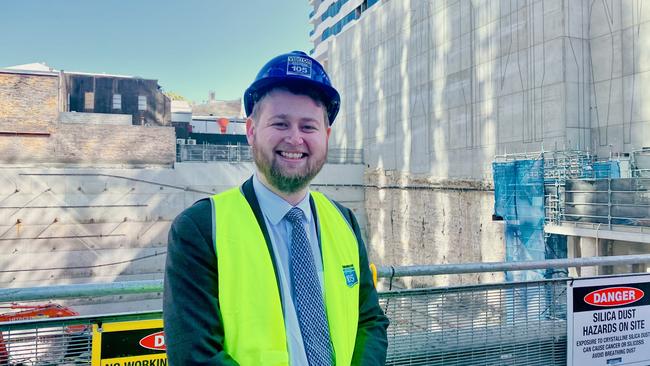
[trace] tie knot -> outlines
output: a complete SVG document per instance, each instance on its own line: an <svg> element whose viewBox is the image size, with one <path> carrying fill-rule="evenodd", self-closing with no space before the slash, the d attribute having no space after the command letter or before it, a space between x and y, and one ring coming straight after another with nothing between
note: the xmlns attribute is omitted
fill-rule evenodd
<svg viewBox="0 0 650 366"><path fill-rule="evenodd" d="M302 217L302 211L299 207L294 207L290 210L289 210L285 216L285 217L291 224L301 223Z"/></svg>

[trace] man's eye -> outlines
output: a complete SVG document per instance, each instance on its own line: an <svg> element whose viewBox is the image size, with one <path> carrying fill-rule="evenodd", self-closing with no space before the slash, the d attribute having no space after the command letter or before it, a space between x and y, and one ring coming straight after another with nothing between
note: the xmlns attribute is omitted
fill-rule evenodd
<svg viewBox="0 0 650 366"><path fill-rule="evenodd" d="M271 124L273 125L271 126L278 127L286 127L287 124L284 122L275 122Z"/></svg>

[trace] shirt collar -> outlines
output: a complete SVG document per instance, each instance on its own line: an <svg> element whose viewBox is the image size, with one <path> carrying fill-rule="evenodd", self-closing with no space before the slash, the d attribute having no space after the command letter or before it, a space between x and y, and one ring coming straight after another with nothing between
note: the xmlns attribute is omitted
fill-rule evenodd
<svg viewBox="0 0 650 366"><path fill-rule="evenodd" d="M268 188L260 181L256 172L253 177L253 187L262 212L265 215L272 225L277 225L284 217L293 206ZM308 189L306 196L295 206L296 207L300 208L305 216L307 223L311 223L312 219L312 213L309 199L310 193Z"/></svg>

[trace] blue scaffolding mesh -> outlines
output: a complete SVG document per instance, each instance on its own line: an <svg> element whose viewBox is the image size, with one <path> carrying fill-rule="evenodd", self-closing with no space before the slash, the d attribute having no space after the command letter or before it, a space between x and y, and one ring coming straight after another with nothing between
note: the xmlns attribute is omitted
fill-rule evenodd
<svg viewBox="0 0 650 366"><path fill-rule="evenodd" d="M502 217L505 221L506 251L506 261L543 260L547 258L547 252L544 234L544 160L521 160L493 163L493 174L495 186L495 215ZM544 271L522 271L505 274L508 280L532 280L544 278Z"/></svg>
<svg viewBox="0 0 650 366"><path fill-rule="evenodd" d="M593 174L593 178L599 179L616 178L620 178L620 167L619 162L614 160L609 160L611 161L595 162L592 164Z"/></svg>
<svg viewBox="0 0 650 366"><path fill-rule="evenodd" d="M554 223L561 218L564 206L564 189L566 181L570 179L586 179L621 178L620 162L616 160L594 161L594 157L587 152L577 151L555 151L546 153L518 154L503 157L510 160L493 162L493 172L495 192L495 201L494 216L505 220L506 261L538 260L562 258L567 258L567 236L544 234L544 225L546 221ZM565 270L541 272L531 271L506 274L507 280L532 280L541 278L564 277L568 274Z"/></svg>

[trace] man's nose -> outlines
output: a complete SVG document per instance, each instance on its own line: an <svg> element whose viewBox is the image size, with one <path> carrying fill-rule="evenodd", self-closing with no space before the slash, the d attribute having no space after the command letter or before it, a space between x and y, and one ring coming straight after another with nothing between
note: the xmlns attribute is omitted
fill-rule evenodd
<svg viewBox="0 0 650 366"><path fill-rule="evenodd" d="M292 126L288 131L288 133L286 137L285 136L285 141L293 145L299 145L303 143L303 139L301 129L297 126Z"/></svg>

